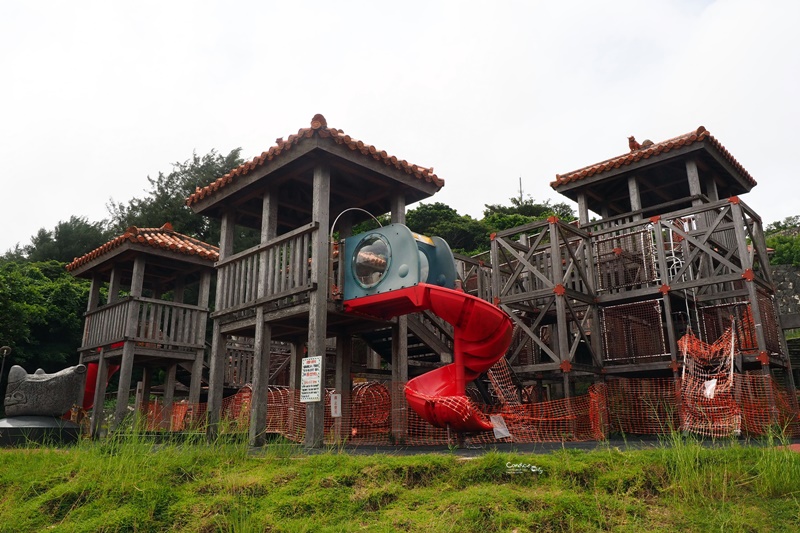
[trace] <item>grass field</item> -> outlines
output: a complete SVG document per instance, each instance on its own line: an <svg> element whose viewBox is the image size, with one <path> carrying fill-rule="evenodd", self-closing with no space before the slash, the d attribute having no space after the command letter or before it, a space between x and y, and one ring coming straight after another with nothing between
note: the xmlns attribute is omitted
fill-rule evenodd
<svg viewBox="0 0 800 533"><path fill-rule="evenodd" d="M555 531L800 531L800 454L768 442L763 446L742 446L735 441L711 448L677 435L653 449L623 450L601 444L595 452L562 450L544 456L491 451L470 459L451 453L404 456L386 455L349 455L339 447L309 455L290 443L274 443L260 450L249 449L244 442L194 443L155 443L140 437L128 437L86 442L68 448L36 447L0 450L0 531L309 531L423 531L428 532Z"/></svg>

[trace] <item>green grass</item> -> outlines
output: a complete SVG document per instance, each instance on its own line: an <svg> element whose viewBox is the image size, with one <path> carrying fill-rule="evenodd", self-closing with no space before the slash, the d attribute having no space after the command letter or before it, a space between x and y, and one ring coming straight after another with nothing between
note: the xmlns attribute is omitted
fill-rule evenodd
<svg viewBox="0 0 800 533"><path fill-rule="evenodd" d="M278 442L256 451L249 450L242 439L212 444L184 442L157 443L140 436L116 437L97 442L85 441L71 448L35 447L0 450L0 531L301 531L423 531L427 532L556 531L794 531L800 530L800 455L766 441L763 446L742 446L733 441L710 449L693 439L675 435L665 445L643 450L621 450L607 445L592 452L564 450L542 456L492 451L470 460L453 453L410 456L378 455L349 455L334 447L322 454L307 455L292 443ZM506 464L527 465L514 474Z"/></svg>

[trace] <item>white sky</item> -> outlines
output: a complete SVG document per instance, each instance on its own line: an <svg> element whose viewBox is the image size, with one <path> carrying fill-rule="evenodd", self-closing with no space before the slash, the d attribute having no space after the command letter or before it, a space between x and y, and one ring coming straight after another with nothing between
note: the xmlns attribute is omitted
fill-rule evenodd
<svg viewBox="0 0 800 533"><path fill-rule="evenodd" d="M324 113L329 125L412 163L433 167L447 185L432 199L480 219L484 203L507 203L522 176L524 192L537 200L563 201L548 185L557 175L626 152L628 135L658 142L705 125L760 184L743 199L769 223L800 213L796 129L800 119L800 1L731 0L466 2L402 1L213 2L205 1L70 2L7 0L0 3L0 253L18 243L26 245L34 233L75 215L94 221L106 218L109 198L125 202L148 189L147 176L171 170L171 163L216 149L223 153L241 145L245 159L254 157L282 138L308 125L314 113Z"/></svg>

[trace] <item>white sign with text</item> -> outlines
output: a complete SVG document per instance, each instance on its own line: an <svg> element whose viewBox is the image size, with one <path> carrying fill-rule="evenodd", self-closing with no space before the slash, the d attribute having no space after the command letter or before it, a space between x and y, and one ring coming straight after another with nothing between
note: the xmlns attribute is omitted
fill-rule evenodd
<svg viewBox="0 0 800 533"><path fill-rule="evenodd" d="M306 403L311 402L317 402L321 400L322 377L322 356L316 356L314 357L307 357L302 359L301 374L301 381L300 402Z"/></svg>

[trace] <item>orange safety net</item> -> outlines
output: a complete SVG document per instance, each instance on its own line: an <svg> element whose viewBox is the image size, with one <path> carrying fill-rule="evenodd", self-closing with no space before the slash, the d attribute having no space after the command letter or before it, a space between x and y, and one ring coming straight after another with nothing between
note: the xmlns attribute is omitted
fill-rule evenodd
<svg viewBox="0 0 800 533"><path fill-rule="evenodd" d="M324 405L324 433L326 442L346 442L357 445L445 445L457 442L477 444L500 442L547 442L601 440L612 434L667 434L674 431L685 431L712 437L723 437L741 434L758 436L774 432L800 436L800 421L796 401L766 372L735 373L732 365L738 342L753 337L752 315L747 309L710 345L689 332L677 342L684 358L684 372L677 378L606 378L605 382L592 384L585 395L543 402L543 391L532 385L522 388L515 383L510 365L503 359L487 373L491 386L489 405L474 386L467 387L467 399L461 398L492 420L495 430L461 435L430 425L409 408L404 395L405 383L373 382L356 383L341 399L341 416L333 417L331 411L333 389L326 390ZM280 434L293 441L302 442L306 429L306 405L300 402L300 391L281 386L269 386L267 396L267 433ZM166 409L154 402L147 406L147 429L176 431L199 429L205 417L206 404L192 405L181 401ZM236 394L223 400L220 428L224 431L246 431L250 421L251 390L246 385Z"/></svg>
<svg viewBox="0 0 800 533"><path fill-rule="evenodd" d="M693 392L694 400L684 396L698 389L686 386L681 379L644 379L608 378L606 382L593 384L585 395L550 401L488 404L480 403L475 393L471 399L487 417L495 417L494 422L508 433L490 431L461 435L431 426L406 405L403 391L404 383L367 382L355 384L347 401L343 399L340 418L331 417L330 405L332 390L326 391L324 433L326 442L345 442L355 445L408 445L489 444L499 442L516 442L521 443L602 440L613 434L667 434L674 431L688 431L707 436L720 437L740 434L755 436L781 431L788 435L800 436L800 418L788 394L768 375L760 373L734 374L730 393L721 393L718 397L728 411L698 401L698 392ZM306 404L299 402L299 391L271 385L268 392L267 433L280 434L291 441L302 442L305 434ZM174 431L200 429L207 404L192 405L183 402L172 405L170 424L164 422L168 410L154 402L148 406L147 428L151 430ZM248 430L251 390L244 388L223 402L221 430L233 432ZM396 407L392 409L393 394Z"/></svg>

